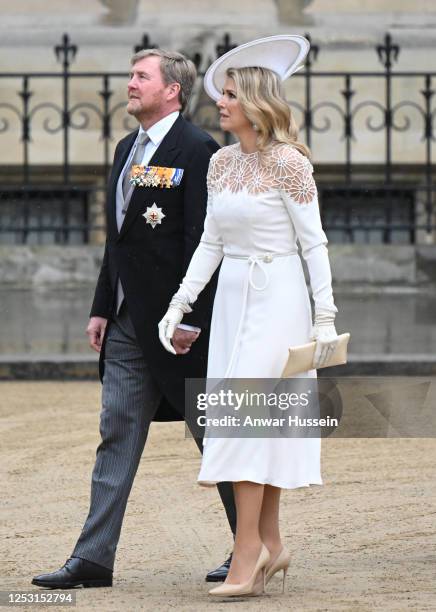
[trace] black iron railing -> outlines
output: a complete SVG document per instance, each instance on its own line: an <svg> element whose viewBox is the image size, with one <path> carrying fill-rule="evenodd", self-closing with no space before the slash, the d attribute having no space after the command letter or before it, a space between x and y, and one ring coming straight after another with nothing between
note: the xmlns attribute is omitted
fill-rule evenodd
<svg viewBox="0 0 436 612"><path fill-rule="evenodd" d="M375 72L331 72L313 70L321 50L313 42L304 70L294 74L291 106L299 125L301 138L313 149L315 161L320 138L331 138L332 161L315 165L325 227L333 240L348 241L415 242L420 235L431 242L435 228L435 189L432 147L435 140L433 126L436 110L434 103L435 71L394 71L401 50L387 34L383 42L375 48L382 70ZM0 140L9 144L0 148L0 242L87 242L93 231L102 229L101 203L116 141L125 133L136 128L136 122L125 113L126 74L115 72L75 72L71 69L79 48L65 34L54 52L63 69L58 73L0 73ZM220 134L216 108L205 96L198 94L188 114L189 119L212 133L225 145L230 137ZM86 139L91 132L97 135L99 158L89 163L79 163L71 150L86 147ZM35 163L32 154L43 138L45 142L55 142L56 160L45 163ZM362 152L372 146L378 138L378 159L362 162ZM218 57L235 45L226 34L216 51ZM192 58L198 68L205 65L205 59L197 52ZM145 36L135 50L156 45ZM369 79L372 83L370 99L365 92ZM396 159L395 152L401 149L401 160ZM199 93L203 71L199 69ZM15 98L10 95L12 84L16 92ZM400 135L402 144L394 142ZM2 99L2 91L10 92ZM9 161L19 157L18 163Z"/></svg>

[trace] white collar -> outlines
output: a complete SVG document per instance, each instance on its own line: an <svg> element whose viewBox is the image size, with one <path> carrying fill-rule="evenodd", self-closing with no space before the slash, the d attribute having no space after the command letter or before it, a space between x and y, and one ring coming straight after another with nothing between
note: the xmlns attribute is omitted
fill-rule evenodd
<svg viewBox="0 0 436 612"><path fill-rule="evenodd" d="M179 116L179 111L174 111L163 118L154 124L146 130L140 125L139 132L138 136L144 133L146 133L153 145L158 146L169 131Z"/></svg>

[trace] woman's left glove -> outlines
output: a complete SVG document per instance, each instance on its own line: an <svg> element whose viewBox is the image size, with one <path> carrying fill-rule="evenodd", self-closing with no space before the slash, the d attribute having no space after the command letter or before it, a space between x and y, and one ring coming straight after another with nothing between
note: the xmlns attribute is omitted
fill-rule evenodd
<svg viewBox="0 0 436 612"><path fill-rule="evenodd" d="M159 333L159 338L162 344L167 351L172 353L177 354L171 342L171 340L177 327L181 322L184 314L192 312L192 308L186 303L174 296L170 303L168 310L158 325Z"/></svg>
<svg viewBox="0 0 436 612"><path fill-rule="evenodd" d="M335 349L338 341L338 335L336 331L334 323L335 319L335 313L330 311L322 310L318 310L315 314L315 318L312 335L312 339L316 340L316 346L312 368L317 369L327 365L329 360Z"/></svg>

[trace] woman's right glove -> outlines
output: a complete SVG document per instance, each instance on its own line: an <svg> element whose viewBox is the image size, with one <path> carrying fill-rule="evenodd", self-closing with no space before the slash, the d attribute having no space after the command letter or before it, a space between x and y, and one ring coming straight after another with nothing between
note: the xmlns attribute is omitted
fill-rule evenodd
<svg viewBox="0 0 436 612"><path fill-rule="evenodd" d="M192 312L192 308L185 302L178 298L176 294L172 299L166 313L158 325L159 333L159 338L162 344L167 351L172 353L177 354L171 342L171 340L177 327L181 322L184 314Z"/></svg>

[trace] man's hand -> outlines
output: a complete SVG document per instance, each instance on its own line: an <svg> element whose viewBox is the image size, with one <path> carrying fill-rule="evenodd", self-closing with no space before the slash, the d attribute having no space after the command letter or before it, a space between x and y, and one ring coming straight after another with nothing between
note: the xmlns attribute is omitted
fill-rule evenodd
<svg viewBox="0 0 436 612"><path fill-rule="evenodd" d="M107 324L107 319L100 317L91 317L87 326L86 333L88 336L90 347L96 351L96 352L100 352Z"/></svg>
<svg viewBox="0 0 436 612"><path fill-rule="evenodd" d="M185 354L189 352L191 346L197 339L199 335L199 332L183 330L177 327L172 338L172 343L175 350L177 354Z"/></svg>

